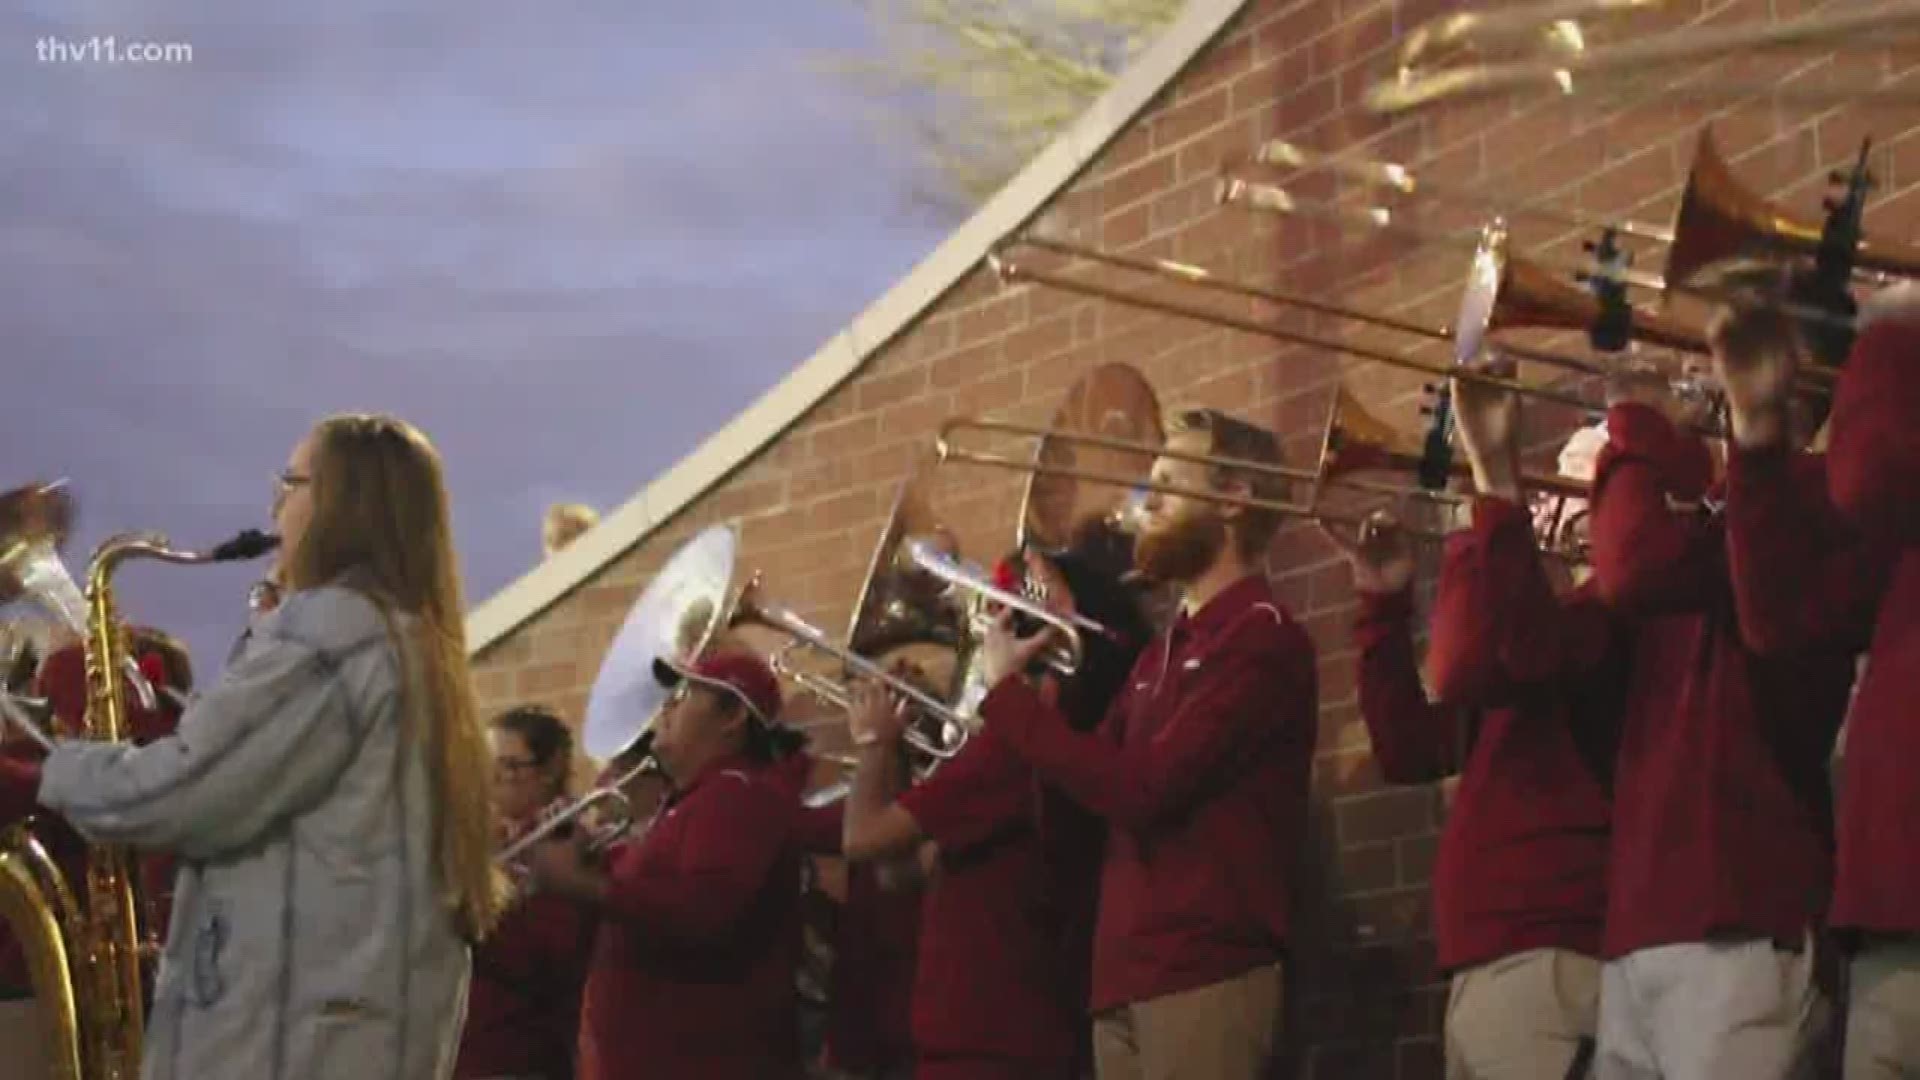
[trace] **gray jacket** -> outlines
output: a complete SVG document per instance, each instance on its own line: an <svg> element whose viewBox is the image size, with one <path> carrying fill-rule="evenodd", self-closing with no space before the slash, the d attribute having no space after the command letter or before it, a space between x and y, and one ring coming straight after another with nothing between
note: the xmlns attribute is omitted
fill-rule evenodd
<svg viewBox="0 0 1920 1080"><path fill-rule="evenodd" d="M175 735L144 746L63 741L45 763L40 799L90 839L176 853L180 861L173 911L146 1035L142 1080L429 1080L450 1075L463 1019L471 956L435 886L428 774L404 730L400 657L378 609L357 591L331 586L294 594L258 621L217 684L188 708Z"/></svg>

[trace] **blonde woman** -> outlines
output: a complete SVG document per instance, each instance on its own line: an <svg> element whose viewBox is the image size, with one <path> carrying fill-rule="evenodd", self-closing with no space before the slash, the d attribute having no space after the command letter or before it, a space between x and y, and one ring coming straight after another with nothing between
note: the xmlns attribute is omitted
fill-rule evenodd
<svg viewBox="0 0 1920 1080"><path fill-rule="evenodd" d="M489 756L469 685L459 588L439 459L424 435L399 419L356 415L325 419L297 446L278 480L274 505L285 599L264 617L220 681L189 707L175 735L138 747L62 741L44 763L37 798L92 839L177 853L182 868L146 1038L142 1080L417 1080L449 1074L463 1017L471 944L493 927L504 894L492 864L494 828L488 794Z"/></svg>

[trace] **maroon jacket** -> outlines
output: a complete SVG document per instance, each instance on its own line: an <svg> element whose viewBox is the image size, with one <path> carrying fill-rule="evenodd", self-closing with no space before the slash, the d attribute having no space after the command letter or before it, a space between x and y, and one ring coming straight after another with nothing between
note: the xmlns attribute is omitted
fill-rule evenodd
<svg viewBox="0 0 1920 1080"><path fill-rule="evenodd" d="M1610 808L1606 785L1616 747L1623 665L1621 641L1589 590L1566 601L1565 626L1589 628L1587 641L1568 644L1567 662L1541 679L1528 633L1539 620L1559 618L1552 590L1541 569L1526 511L1504 500L1482 499L1475 503L1473 528L1450 536L1432 617L1429 663L1439 704L1429 702L1415 659L1410 592L1362 597L1356 637L1360 649L1359 700L1378 764L1390 783L1426 784L1457 773L1462 778L1441 837L1433 878L1433 911L1440 966L1450 973L1535 948L1559 948L1598 956L1605 910Z"/></svg>
<svg viewBox="0 0 1920 1080"><path fill-rule="evenodd" d="M58 733L69 738L81 734L87 703L84 646L73 644L48 654L35 674L35 688L52 706ZM168 854L141 854L136 859L137 882L146 910L141 913L142 927L151 934L164 937L168 924L175 862ZM36 816L35 832L75 889L84 887L87 843L61 817L29 804L20 811ZM154 710L145 710L129 687L126 691L127 720L132 741L141 745L173 734L181 714L171 700L162 695ZM0 924L0 998L27 992L28 974L23 953L7 927ZM168 666L157 653L141 653L141 668L157 690L171 683ZM16 764L16 778L27 777L18 767L32 759L32 789L37 793L39 748L24 748L9 753Z"/></svg>
<svg viewBox="0 0 1920 1080"><path fill-rule="evenodd" d="M10 827L35 811L40 777L38 762L10 755L0 755L0 828Z"/></svg>
<svg viewBox="0 0 1920 1080"><path fill-rule="evenodd" d="M1598 460L1591 519L1596 580L1608 605L1635 620L1633 658L1615 780L1613 853L1605 950L1609 957L1666 944L1737 935L1797 944L1826 912L1832 872L1832 810L1828 763L1853 678L1853 663L1843 650L1813 649L1762 657L1744 641L1736 609L1726 541L1726 523L1710 492L1711 464L1703 444L1645 406L1626 403L1608 412L1609 443Z"/></svg>
<svg viewBox="0 0 1920 1080"><path fill-rule="evenodd" d="M921 931L922 890L916 887L889 889L881 885L879 869L870 865L848 866L846 896L834 921L832 968L828 993L824 1059L830 1068L859 1073L880 1072L900 1067L913 1061L912 1010L918 942ZM801 811L799 838L803 852L836 856L842 849L844 802Z"/></svg>
<svg viewBox="0 0 1920 1080"><path fill-rule="evenodd" d="M1302 843L1318 719L1315 650L1305 631L1275 601L1265 577L1249 574L1190 616L1184 614L1141 652L1098 733L1080 734L1022 678L1003 679L979 706L989 731L1070 797L1108 822L1089 1007L1096 1011L1212 984L1281 959L1286 949L1292 878Z"/></svg>
<svg viewBox="0 0 1920 1080"><path fill-rule="evenodd" d="M479 1080L507 1076L565 1080L573 1075L573 1058L579 1035L580 1000L596 929L590 911L576 901L549 895L535 895L518 904L474 953L467 1012L454 1074L455 1080Z"/></svg>
<svg viewBox="0 0 1920 1080"><path fill-rule="evenodd" d="M901 795L898 803L940 850L940 862L923 904L917 979L913 991L913 1032L920 1074L966 1075L961 1063L1001 1062L1001 1070L1018 1063L1039 1074L1064 1075L1072 1060L1083 1003L1070 996L1075 982L1060 966L1057 945L1068 923L1055 898L1035 810L1038 792L1032 770L991 734L972 737L956 757Z"/></svg>
<svg viewBox="0 0 1920 1080"><path fill-rule="evenodd" d="M799 955L800 861L795 837L800 777L786 764L762 765L737 757L714 765L671 798L644 836L614 847L582 1012L579 1065L581 1080L619 1080L638 1075L726 1080L796 1080L800 1075L795 976Z"/></svg>
<svg viewBox="0 0 1920 1080"><path fill-rule="evenodd" d="M1920 544L1920 381L1914 378L1916 364L1920 364L1920 320L1909 316L1875 322L1863 332L1850 355L1835 392L1827 466L1834 500L1842 514L1863 531L1902 545Z"/></svg>
<svg viewBox="0 0 1920 1080"><path fill-rule="evenodd" d="M1920 761L1920 718L1912 702L1920 677L1920 528L1920 390L1912 363L1920 357L1920 323L1909 321L1877 323L1863 333L1842 373L1832 413L1832 440L1823 465L1832 498L1803 473L1820 473L1820 461L1776 451L1737 455L1731 467L1730 540L1743 628L1758 647L1785 651L1813 646L1868 651L1866 664L1851 711L1843 767L1835 892L1831 922L1841 930L1920 935L1920 852L1911 841L1911 823L1920 819L1920 784L1915 784L1915 764Z"/></svg>

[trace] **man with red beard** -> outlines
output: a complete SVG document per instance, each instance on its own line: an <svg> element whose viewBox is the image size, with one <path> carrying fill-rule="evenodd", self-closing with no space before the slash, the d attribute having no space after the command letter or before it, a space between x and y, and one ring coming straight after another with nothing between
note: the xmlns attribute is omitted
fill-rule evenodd
<svg viewBox="0 0 1920 1080"><path fill-rule="evenodd" d="M1842 772L1837 871L1830 923L1850 960L1845 1075L1852 1080L1920 1073L1920 862L1910 835L1920 804L1915 775L1920 756L1912 702L1920 651L1920 482L1915 482L1920 422L1914 361L1920 354L1920 304L1911 285L1869 299L1833 402L1831 449L1824 458L1793 453L1790 439L1807 402L1793 393L1807 348L1798 328L1783 312L1759 304L1727 312L1714 326L1715 355L1728 396L1734 441L1728 511L1730 547L1742 628L1756 648L1779 653L1817 648L1867 651L1866 665L1852 707Z"/></svg>
<svg viewBox="0 0 1920 1080"><path fill-rule="evenodd" d="M1020 674L1051 640L1047 631L1022 639L1004 614L982 646L988 693L980 707L987 733L1108 824L1092 969L1093 1045L1100 1080L1259 1080L1277 1060L1291 881L1304 827L1317 723L1316 654L1307 633L1274 599L1263 565L1279 513L1219 499L1273 499L1283 482L1275 475L1162 455L1151 469L1155 490L1144 501L1134 559L1145 577L1180 588L1178 617L1142 653L1097 732L1081 733ZM1173 453L1276 464L1280 456L1273 434L1210 409L1174 416L1166 449Z"/></svg>
<svg viewBox="0 0 1920 1080"><path fill-rule="evenodd" d="M1470 527L1448 536L1433 613L1427 661L1438 703L1430 702L1417 665L1412 624L1414 563L1408 538L1390 521L1368 520L1356 542L1327 530L1352 564L1361 609L1355 628L1360 709L1382 774L1390 784L1425 784L1456 775L1461 780L1446 819L1433 876L1433 918L1439 965L1451 982L1442 1038L1448 1080L1548 1080L1585 1075L1597 1028L1610 811L1607 787L1617 742L1624 645L1591 587L1574 589L1565 563L1541 556L1521 494L1516 439L1518 405L1512 393L1456 381L1453 394L1477 489ZM1563 452L1562 472L1585 480ZM1537 632L1541 622L1560 629L1560 639Z"/></svg>

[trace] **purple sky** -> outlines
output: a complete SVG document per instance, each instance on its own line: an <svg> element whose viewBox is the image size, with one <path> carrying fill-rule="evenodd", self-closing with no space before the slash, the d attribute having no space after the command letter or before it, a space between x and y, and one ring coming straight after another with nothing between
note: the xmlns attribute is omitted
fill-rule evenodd
<svg viewBox="0 0 1920 1080"><path fill-rule="evenodd" d="M429 4L358 0L311 4L136 0L0 0L0 215L1 487L66 475L81 504L80 529L66 556L76 575L95 542L115 530L154 529L195 548L264 521L272 476L312 420L342 408L393 411L424 426L447 458L469 603L482 601L538 559L540 512L552 501L578 498L610 510L778 380L934 246L948 229L911 205L906 167L874 138L859 106L816 69L821 51L866 46L856 6L837 0L755 0L659 5L610 0ZM135 563L120 573L125 613L184 636L203 675L216 670L244 614L244 590L260 568L189 569ZM172 67L39 64L35 40L95 35L192 45L192 63Z"/></svg>

